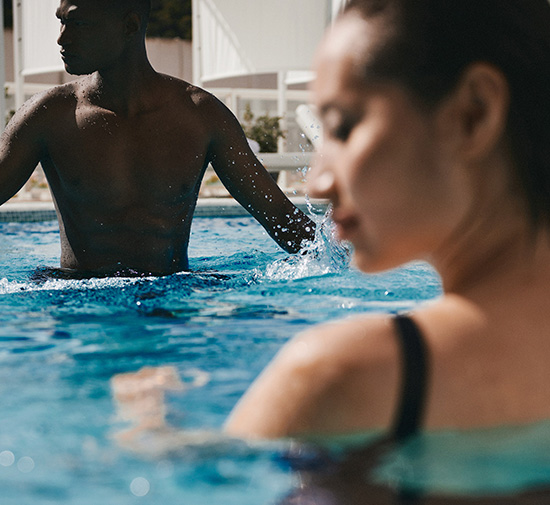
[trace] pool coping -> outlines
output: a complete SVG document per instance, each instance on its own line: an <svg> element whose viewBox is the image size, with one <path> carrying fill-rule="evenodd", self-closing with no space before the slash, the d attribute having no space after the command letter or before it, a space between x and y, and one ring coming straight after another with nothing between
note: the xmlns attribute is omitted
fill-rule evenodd
<svg viewBox="0 0 550 505"><path fill-rule="evenodd" d="M53 202L49 201L15 201L6 203L0 207L0 223L15 222L35 222L56 220L57 218ZM243 217L251 215L241 205L232 198L199 198L194 215L196 217ZM310 207L315 214L322 214L326 211L328 204L326 200L309 199ZM308 212L308 204L305 196L299 197L291 197L290 200L299 208L304 211Z"/></svg>

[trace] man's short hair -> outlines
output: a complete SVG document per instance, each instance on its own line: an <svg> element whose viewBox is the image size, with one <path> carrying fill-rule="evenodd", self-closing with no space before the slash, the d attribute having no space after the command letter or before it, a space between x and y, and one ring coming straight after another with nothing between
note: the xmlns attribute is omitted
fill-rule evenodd
<svg viewBox="0 0 550 505"><path fill-rule="evenodd" d="M144 21L145 27L148 22L151 9L151 0L109 0L112 7L120 11L132 11L136 12L141 16Z"/></svg>

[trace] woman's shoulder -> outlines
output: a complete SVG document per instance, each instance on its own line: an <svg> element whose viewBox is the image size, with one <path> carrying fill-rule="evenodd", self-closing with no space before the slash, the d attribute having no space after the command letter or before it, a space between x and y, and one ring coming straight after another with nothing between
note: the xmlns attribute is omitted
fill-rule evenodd
<svg viewBox="0 0 550 505"><path fill-rule="evenodd" d="M387 374L381 369L368 381L366 374L372 367L368 366L366 358L377 345L375 341L385 338L391 347L391 319L386 316L361 316L319 325L293 338L286 344L237 405L229 419L226 428L229 433L238 436L267 438L316 434L351 432L361 429L367 424L384 425L381 419L364 419L369 411L380 418L381 407L365 408L361 403L368 404L370 395L366 388L376 389L376 383L386 391L397 381L397 373ZM388 350L379 350L379 362L390 361L392 352ZM350 416L349 408L353 403L355 414Z"/></svg>
<svg viewBox="0 0 550 505"><path fill-rule="evenodd" d="M321 324L313 327L298 335L286 345L284 352L289 357L298 356L294 353L295 348L306 347L309 352L303 357L310 360L327 359L333 360L338 359L345 359L354 360L362 358L372 359L381 358L392 352L394 346L393 339L395 330L393 322L394 316L387 314L368 314L366 315L355 315L350 317ZM368 355L361 355L361 350L369 350ZM373 354L374 350L379 352Z"/></svg>
<svg viewBox="0 0 550 505"><path fill-rule="evenodd" d="M399 330L395 322L397 314L362 314L312 327L298 336L288 344L286 351L292 357L294 347L307 346L309 359L343 359L353 361L358 360L373 363L394 360L397 354L399 344L396 336ZM443 345L453 343L468 336L480 333L486 325L484 314L476 305L456 296L446 295L432 302L424 304L413 310L400 313L399 316L412 320L417 328L421 339L426 340L428 347L438 348Z"/></svg>
<svg viewBox="0 0 550 505"><path fill-rule="evenodd" d="M400 399L402 375L402 356L394 314L360 315L312 327L289 341L240 402L228 423L228 431L243 436L277 437L310 434L335 434L364 432L373 429L387 429L393 422ZM448 385L455 373L447 373L446 367L460 375L461 353L468 352L470 357L475 357L476 350L460 343L466 340L475 341L483 323L475 308L459 299L445 297L406 315L415 322L437 373L430 373L428 386L431 396L433 379ZM448 399L444 388L438 386L435 390L444 397L436 401L444 407Z"/></svg>
<svg viewBox="0 0 550 505"><path fill-rule="evenodd" d="M297 336L287 343L245 396L235 411L229 423L229 431L244 436L252 435L272 437L320 434L333 434L350 433L387 426L391 418L396 397L399 374L396 356L397 352L391 316L357 316L316 326Z"/></svg>
<svg viewBox="0 0 550 505"><path fill-rule="evenodd" d="M399 401L404 369L402 339L397 338L403 328L395 323L396 316L391 314L356 316L314 327L299 335L284 348L278 357L280 369L284 369L287 377L298 376L307 378L309 385L306 389L314 399L315 413L311 417L322 431L328 432L347 431L359 431L374 428L386 428L392 424ZM460 364L463 356L475 356L477 349L471 344L479 342L485 324L483 316L476 307L458 298L443 297L438 300L405 314L414 323L416 335L424 344L428 359L428 389L433 390L432 381L453 381L452 374L444 375L447 365L460 374ZM406 339L412 335L401 335Z"/></svg>

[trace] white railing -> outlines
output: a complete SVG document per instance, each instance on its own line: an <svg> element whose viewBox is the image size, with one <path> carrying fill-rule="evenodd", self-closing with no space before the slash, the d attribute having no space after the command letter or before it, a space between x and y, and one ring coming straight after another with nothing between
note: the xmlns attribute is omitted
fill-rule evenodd
<svg viewBox="0 0 550 505"><path fill-rule="evenodd" d="M296 115L295 111L297 106L309 102L310 93L305 90L286 90L287 110L281 122L281 127L286 133L286 138L283 143L279 145L279 153L258 153L258 158L270 172L279 172L278 184L287 191L292 183L290 174L297 171L305 173L311 161L313 147L304 134L296 120ZM278 91L274 89L230 88L206 88L229 107L242 123L245 106L250 103L253 112L256 116L268 113L273 116L277 114L277 107ZM24 89L25 97L28 98L38 92L51 88L52 84L45 84L25 83ZM6 94L8 106L8 111L13 111L15 88L15 82L6 82ZM30 192L30 183L22 191ZM35 177L42 177L39 170Z"/></svg>
<svg viewBox="0 0 550 505"><path fill-rule="evenodd" d="M207 88L211 92L228 106L242 123L244 111L247 103L251 105L252 111L256 116L268 113L273 116L277 115L278 90L274 89L230 88ZM282 129L287 133L285 141L278 151L283 152L299 153L311 151L312 147L303 134L302 130L296 121L296 107L301 104L309 102L310 93L305 90L286 90L287 110L281 122ZM51 84L24 83L24 96L28 98L38 92L51 88ZM13 112L16 87L14 82L6 82L6 91L8 110Z"/></svg>
<svg viewBox="0 0 550 505"><path fill-rule="evenodd" d="M232 111L236 111L239 100L264 100L272 101L276 104L278 96L278 90L274 89L237 88L206 88L212 93L225 103ZM310 92L306 90L286 90L286 96L289 101L308 102L310 96Z"/></svg>

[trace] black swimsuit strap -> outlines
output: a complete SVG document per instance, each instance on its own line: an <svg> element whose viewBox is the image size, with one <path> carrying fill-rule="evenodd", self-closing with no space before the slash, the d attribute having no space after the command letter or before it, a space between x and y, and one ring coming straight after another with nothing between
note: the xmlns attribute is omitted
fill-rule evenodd
<svg viewBox="0 0 550 505"><path fill-rule="evenodd" d="M411 318L405 315L397 315L394 319L396 326L399 345L401 351L402 373L400 398L391 433L394 439L401 440L418 432L422 424L425 409L428 374L428 351L422 334Z"/></svg>
<svg viewBox="0 0 550 505"><path fill-rule="evenodd" d="M347 451L342 459L321 450L321 460L316 454L314 461L320 465L311 468L311 459L307 459L307 466L299 468L307 473L309 483L289 496L281 505L303 505L323 502L326 497L334 496L334 502L328 498L327 503L342 504L376 503L376 498L371 493L382 493L384 503L396 505L417 505L423 502L423 490L419 488L405 489L395 486L387 490L382 486L373 483L367 478L378 466L388 452L397 446L407 438L418 433L421 427L425 404L428 374L428 353L422 334L409 316L399 315L394 318L402 366L401 391L393 425L387 434L373 443ZM296 460L292 460L295 469Z"/></svg>

